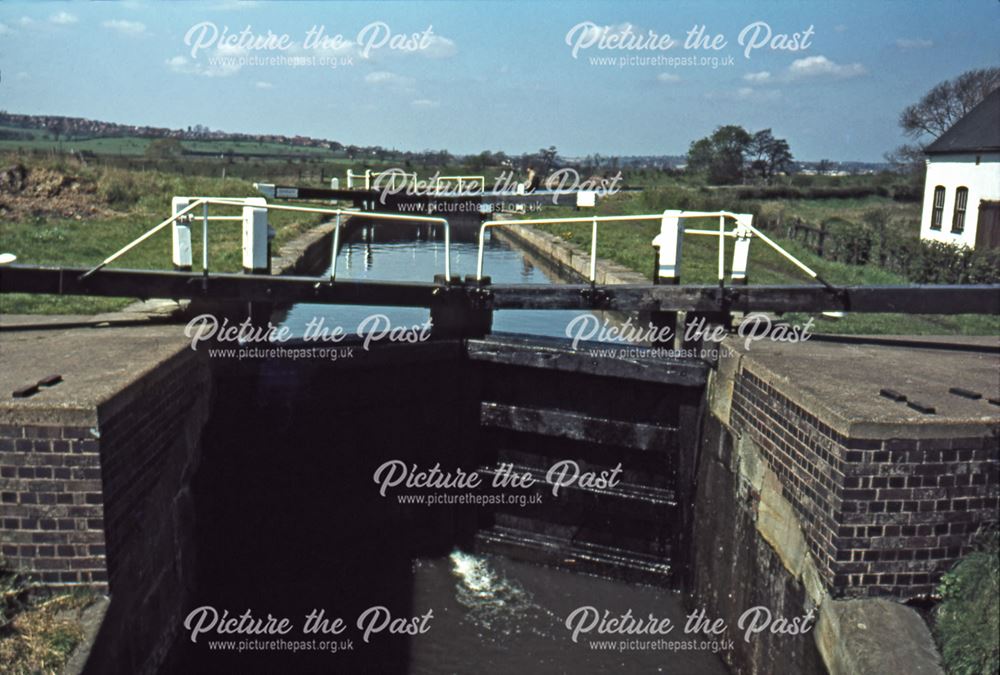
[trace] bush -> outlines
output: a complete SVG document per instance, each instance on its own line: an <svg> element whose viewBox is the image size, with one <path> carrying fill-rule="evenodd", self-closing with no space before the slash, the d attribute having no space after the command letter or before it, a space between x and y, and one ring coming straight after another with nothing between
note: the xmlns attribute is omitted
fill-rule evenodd
<svg viewBox="0 0 1000 675"><path fill-rule="evenodd" d="M993 530L982 542L981 548L962 559L943 577L939 590L942 600L935 612L935 636L940 647L946 671L951 675L995 675L1000 673L1000 550L997 531Z"/></svg>
<svg viewBox="0 0 1000 675"><path fill-rule="evenodd" d="M963 283L978 284L997 283L1000 278L1000 249L984 249L974 251L969 257Z"/></svg>
<svg viewBox="0 0 1000 675"><path fill-rule="evenodd" d="M924 241L904 233L915 232L919 229L913 224L902 225L892 222L892 212L887 209L875 209L865 213L860 224L837 218L829 219L823 223L828 232L826 245L823 252L824 258L853 265L874 263L887 270L904 276L913 283L941 284L975 284L1000 283L1000 250L994 249L975 250L939 242Z"/></svg>
<svg viewBox="0 0 1000 675"><path fill-rule="evenodd" d="M642 207L654 213L669 209L713 211L728 210L734 210L733 200L718 192L705 188L696 191L675 187L663 187L643 191L641 199Z"/></svg>
<svg viewBox="0 0 1000 675"><path fill-rule="evenodd" d="M138 202L142 195L134 177L129 172L116 170L107 170L98 180L97 189L99 197L109 206L120 209L129 208Z"/></svg>
<svg viewBox="0 0 1000 675"><path fill-rule="evenodd" d="M845 221L840 226L833 230L832 235L828 237L829 244L825 250L830 252L827 257L849 264L860 265L868 263L871 258L875 238L872 228Z"/></svg>
<svg viewBox="0 0 1000 675"><path fill-rule="evenodd" d="M660 212L667 209L690 209L696 194L687 189L675 187L662 187L642 191L641 198L643 207L651 212Z"/></svg>
<svg viewBox="0 0 1000 675"><path fill-rule="evenodd" d="M904 202L919 202L923 200L924 185L905 184L894 187L891 191L891 196L895 201Z"/></svg>
<svg viewBox="0 0 1000 675"><path fill-rule="evenodd" d="M792 177L790 184L743 186L730 186L715 188L719 193L728 193L738 199L751 199L764 200L783 199L787 200L796 199L859 199L874 196L889 197L891 193L886 186L870 185L816 186L811 180L815 176L803 176L797 175ZM811 179L804 182L798 179Z"/></svg>

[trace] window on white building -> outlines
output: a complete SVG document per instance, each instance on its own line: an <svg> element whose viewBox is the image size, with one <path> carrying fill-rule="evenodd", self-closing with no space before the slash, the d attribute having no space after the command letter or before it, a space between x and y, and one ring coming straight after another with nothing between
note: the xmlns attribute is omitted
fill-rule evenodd
<svg viewBox="0 0 1000 675"><path fill-rule="evenodd" d="M956 193L955 204L951 231L954 233L961 233L964 229L966 211L968 198L968 187L958 187Z"/></svg>
<svg viewBox="0 0 1000 675"><path fill-rule="evenodd" d="M936 230L940 230L942 226L943 215L945 196L945 188L942 186L936 186L934 192L932 218L930 228Z"/></svg>

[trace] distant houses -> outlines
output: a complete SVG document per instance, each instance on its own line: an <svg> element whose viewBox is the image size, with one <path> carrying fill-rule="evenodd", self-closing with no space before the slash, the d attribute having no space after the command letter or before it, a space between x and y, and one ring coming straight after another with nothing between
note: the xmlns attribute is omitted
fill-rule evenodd
<svg viewBox="0 0 1000 675"><path fill-rule="evenodd" d="M28 129L43 129L54 136L74 139L128 137L151 138L171 138L190 141L226 141L270 143L300 147L308 147L332 150L338 150L344 146L335 141L295 135L233 133L211 130L199 124L182 130L139 125L127 125L73 117L40 115L15 114L0 110L0 126Z"/></svg>
<svg viewBox="0 0 1000 675"><path fill-rule="evenodd" d="M1000 247L1000 89L987 97L926 148L927 168L920 235L921 239L936 241L973 248Z"/></svg>

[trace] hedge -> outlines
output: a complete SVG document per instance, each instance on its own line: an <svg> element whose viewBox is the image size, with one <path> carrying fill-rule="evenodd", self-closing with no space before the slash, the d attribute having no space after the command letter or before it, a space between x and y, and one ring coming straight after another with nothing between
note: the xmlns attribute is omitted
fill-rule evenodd
<svg viewBox="0 0 1000 675"><path fill-rule="evenodd" d="M997 532L993 530L981 542L979 549L960 560L943 578L939 588L941 600L935 611L935 636L941 650L945 671L951 675L995 675L1000 672L1000 578L1000 549Z"/></svg>
<svg viewBox="0 0 1000 675"><path fill-rule="evenodd" d="M916 283L965 284L1000 283L1000 249L987 248L975 250L939 242L925 241L902 233L919 231L915 224L890 223L888 211L880 209L865 213L863 224L834 219L824 222L827 232L823 253L823 258L855 265L875 264L885 269L899 274Z"/></svg>

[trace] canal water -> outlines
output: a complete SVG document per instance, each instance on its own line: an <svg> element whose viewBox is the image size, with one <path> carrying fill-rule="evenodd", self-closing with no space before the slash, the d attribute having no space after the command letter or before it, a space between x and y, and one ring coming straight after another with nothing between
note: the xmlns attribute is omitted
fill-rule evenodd
<svg viewBox="0 0 1000 675"><path fill-rule="evenodd" d="M518 675L541 673L665 673L711 675L726 673L712 643L693 648L682 630L686 612L679 591L594 577L475 552L476 525L489 517L481 506L423 506L380 495L372 475L391 458L411 465L478 468L479 407L469 366L431 361L382 366L372 373L277 358L248 367L244 364L218 378L212 417L202 439L203 457L193 483L198 561L192 608L207 606L235 617L249 610L254 618L288 617L294 629L285 639L313 643L308 649L261 645L269 636L202 635L196 642L182 629L161 673L380 673ZM443 245L432 240L415 244L411 241L347 241L340 254L337 278L429 280L443 269ZM668 635L583 634L574 642L566 618L583 606L614 617L670 619L676 627ZM374 311L390 313L394 322L419 323L427 319L425 311L402 308L350 308L298 305L287 314L286 324L299 331L318 312L346 329ZM485 270L497 281L543 283L553 281L501 241L490 241ZM510 312L497 316L494 329L560 336L575 312ZM390 634L388 626L365 641L356 620L372 607L383 607L401 629L417 627L419 618L433 612L423 632ZM340 635L304 634L303 618L318 610L347 624ZM452 248L453 274L474 273L476 245L458 240Z"/></svg>
<svg viewBox="0 0 1000 675"><path fill-rule="evenodd" d="M338 260L337 279L345 280L416 281L431 282L435 274L444 273L445 246L440 239L414 241L411 232L405 234L384 226L374 226L374 231L367 229L357 230L351 239L342 245ZM374 313L383 313L396 325L417 325L429 320L429 309L403 307L381 308L300 304L289 310L284 322L295 335L302 335L307 323L315 317L323 317L326 327L339 326L349 333L354 332L363 320ZM556 282L551 273L529 262L521 253L488 232L484 256L484 273L497 283L543 284ZM568 310L501 310L494 313L493 332L508 332L559 337L565 337L565 329L571 320L583 312ZM457 240L451 243L451 274L463 277L475 274L478 249L477 242Z"/></svg>
<svg viewBox="0 0 1000 675"><path fill-rule="evenodd" d="M424 674L479 672L494 675L514 673L663 673L703 675L727 673L720 660L708 650L669 650L653 646L658 636L628 635L581 635L575 643L565 624L567 617L580 606L592 606L617 618L629 612L636 618L670 619L676 628L663 639L683 642L685 612L676 593L668 590L587 576L492 556L476 556L456 551L447 558L414 561L414 599L417 606L432 604L442 609L435 619L435 630L412 642L409 672ZM597 648L607 641L614 645L608 650ZM622 644L628 640L637 640L634 644Z"/></svg>

